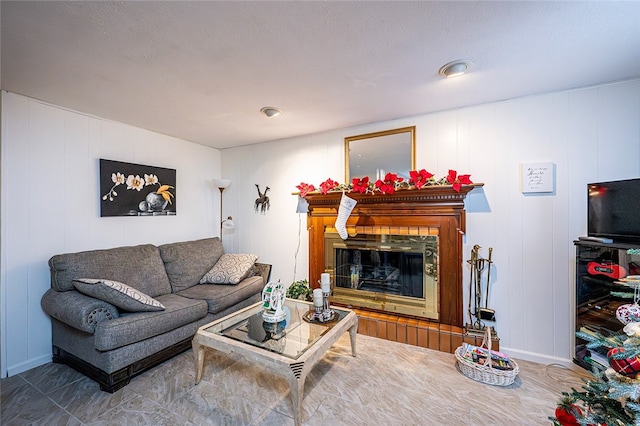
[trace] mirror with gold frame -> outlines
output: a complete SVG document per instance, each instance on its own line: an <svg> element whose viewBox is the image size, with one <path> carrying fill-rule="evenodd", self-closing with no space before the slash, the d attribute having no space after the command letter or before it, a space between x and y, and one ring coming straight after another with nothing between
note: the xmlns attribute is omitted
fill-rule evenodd
<svg viewBox="0 0 640 426"><path fill-rule="evenodd" d="M383 179L387 172L395 173L400 177L409 179L409 171L415 170L415 126L401 128L353 136L345 137L345 182L350 183L353 178L360 178L368 176L370 181L374 182L378 179Z"/></svg>

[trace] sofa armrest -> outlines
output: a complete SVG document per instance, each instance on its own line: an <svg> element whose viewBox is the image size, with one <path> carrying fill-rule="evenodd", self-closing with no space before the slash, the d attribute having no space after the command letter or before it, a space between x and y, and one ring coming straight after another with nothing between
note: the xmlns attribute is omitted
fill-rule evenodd
<svg viewBox="0 0 640 426"><path fill-rule="evenodd" d="M50 316L70 326L82 331L93 334L97 325L101 322L113 319L120 316L116 307L106 302L85 295L76 291L65 291L61 292L50 289L43 296L41 300L41 307Z"/></svg>
<svg viewBox="0 0 640 426"><path fill-rule="evenodd" d="M266 285L268 282L270 277L271 269L271 265L257 262L254 265L254 272L253 276L258 276L258 275L262 276L263 280L263 284Z"/></svg>

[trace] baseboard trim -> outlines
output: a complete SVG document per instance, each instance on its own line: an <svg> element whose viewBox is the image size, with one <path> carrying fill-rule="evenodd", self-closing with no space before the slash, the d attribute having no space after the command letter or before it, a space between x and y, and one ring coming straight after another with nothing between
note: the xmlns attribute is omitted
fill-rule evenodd
<svg viewBox="0 0 640 426"><path fill-rule="evenodd" d="M52 354L47 354L29 360L14 366L8 367L7 372L7 377L13 376L24 372L31 369L48 363L52 361Z"/></svg>
<svg viewBox="0 0 640 426"><path fill-rule="evenodd" d="M577 372L586 372L586 370L577 365L570 359L546 355L532 352L509 348L510 347L502 347L500 351L507 354L511 357L517 360L523 360L546 365L553 364L558 364Z"/></svg>

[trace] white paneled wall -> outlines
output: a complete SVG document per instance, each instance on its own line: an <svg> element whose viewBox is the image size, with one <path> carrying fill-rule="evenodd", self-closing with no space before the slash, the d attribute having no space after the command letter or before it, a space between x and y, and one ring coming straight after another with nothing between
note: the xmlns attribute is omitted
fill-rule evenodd
<svg viewBox="0 0 640 426"><path fill-rule="evenodd" d="M225 236L226 246L236 252L256 252L265 262L273 264L272 277L288 284L294 279L307 278L308 262L306 216L296 214L295 186L302 181L316 185L328 178L342 182L344 174L343 137L413 125L417 127L417 166L442 177L451 169L470 174L473 181L486 184L467 196L467 233L464 239L466 261L474 244L479 244L485 257L489 246L494 248L490 306L495 309L501 346L517 357L545 362L570 360L571 356L574 303L574 239L586 233L586 186L588 182L640 177L640 79L612 84L542 95L357 127L222 151L222 174L233 182L225 196L225 215L233 215L237 228ZM532 162L554 162L556 169L555 193L550 194L522 194L520 188L520 164ZM265 215L253 213L253 202L257 196L256 183L270 186L271 209ZM465 266L464 287L468 286L469 272ZM295 262L298 240L300 249ZM303 228L299 239L299 222Z"/></svg>
<svg viewBox="0 0 640 426"><path fill-rule="evenodd" d="M218 235L219 193L210 179L221 176L233 181L224 193L223 216L232 215L237 228L223 235L226 251L255 253L273 266L272 277L286 283L307 277L308 263L306 215L296 213L296 185L303 181L317 185L329 177L342 183L344 174L343 137L412 125L417 126L417 165L442 178L451 167L486 185L467 196L467 233L464 239L466 260L474 243L494 250L490 306L496 310L501 346L520 358L544 361L562 361L570 358L573 321L573 239L586 233L586 183L596 181L640 177L640 79L401 119L257 145L220 151L119 123L99 119L9 93L2 93L0 300L2 375L14 374L48 361L51 355L50 322L40 307L40 298L49 286L48 257L57 253L147 243L161 243ZM179 194L177 217L99 218L98 158L105 158L177 169ZM556 165L556 185L554 194L521 194L519 180L521 163L552 162ZM270 187L270 209L266 214L254 213L254 200L259 196L254 184ZM464 267L463 285L467 286L468 270Z"/></svg>
<svg viewBox="0 0 640 426"><path fill-rule="evenodd" d="M51 342L50 321L40 307L40 299L51 284L47 262L53 254L148 243L159 244L218 235L219 191L213 187L212 178L220 176L220 151L164 135L66 110L11 93L2 92L1 207L0 294L2 376L15 374L51 360ZM99 158L177 169L177 215L169 217L100 217Z"/></svg>

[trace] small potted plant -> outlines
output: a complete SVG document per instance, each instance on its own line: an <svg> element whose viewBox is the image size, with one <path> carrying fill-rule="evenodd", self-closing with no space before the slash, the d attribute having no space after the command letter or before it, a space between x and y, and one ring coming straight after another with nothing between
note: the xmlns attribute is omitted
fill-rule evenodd
<svg viewBox="0 0 640 426"><path fill-rule="evenodd" d="M313 301L313 292L309 285L308 279L304 279L293 282L288 288L286 293L286 297L293 299L308 301Z"/></svg>

